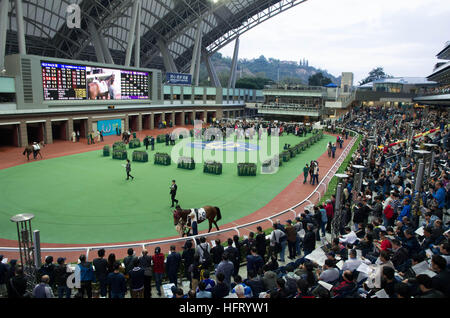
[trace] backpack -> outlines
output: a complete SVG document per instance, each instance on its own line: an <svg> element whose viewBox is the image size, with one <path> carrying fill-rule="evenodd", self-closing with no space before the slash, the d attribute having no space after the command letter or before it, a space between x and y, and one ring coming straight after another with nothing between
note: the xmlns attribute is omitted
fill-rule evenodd
<svg viewBox="0 0 450 318"><path fill-rule="evenodd" d="M203 252L203 259L204 259L203 263L207 265L210 265L212 261L211 255L210 254L208 250L209 249L204 249L202 245L201 244L199 245Z"/></svg>

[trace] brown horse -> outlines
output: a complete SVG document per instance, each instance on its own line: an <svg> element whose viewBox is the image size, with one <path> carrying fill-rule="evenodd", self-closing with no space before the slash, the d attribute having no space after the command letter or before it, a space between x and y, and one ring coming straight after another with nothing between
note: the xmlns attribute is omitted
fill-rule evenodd
<svg viewBox="0 0 450 318"><path fill-rule="evenodd" d="M184 228L188 221L188 215L193 211L189 210L183 210L178 204L173 213L174 220L174 224L177 228L180 234L184 235ZM208 233L211 231L213 223L218 231L219 229L217 223L221 218L221 213L219 207L205 206L203 208L206 213L206 218L209 222L209 228ZM196 221L199 223L203 222L204 219Z"/></svg>
<svg viewBox="0 0 450 318"><path fill-rule="evenodd" d="M33 153L34 159L35 159L35 161L38 154L41 158L42 160L42 155L40 152L40 150L34 151L33 145L28 144L25 148L23 152L23 155L27 155L27 159L29 162L29 156L32 152ZM45 145L44 141L41 141L39 144L40 148L45 147Z"/></svg>

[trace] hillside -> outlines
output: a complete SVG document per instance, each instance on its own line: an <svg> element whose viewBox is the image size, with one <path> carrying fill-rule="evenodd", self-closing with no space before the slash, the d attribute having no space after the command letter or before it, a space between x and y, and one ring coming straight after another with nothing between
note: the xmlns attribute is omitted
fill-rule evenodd
<svg viewBox="0 0 450 318"><path fill-rule="evenodd" d="M331 79L333 83L340 85L340 76L336 77L324 70L308 65L308 61L302 61L298 62L292 61L283 61L271 58L267 58L262 55L258 58L254 59L239 59L238 64L238 70L237 79L248 77L265 77L275 81L285 82L283 83L307 84L310 76L320 72ZM230 73L230 69L232 60L230 57L225 57L219 53L215 53L211 59L223 87L227 86ZM202 64L200 72L200 83L203 85L209 85L206 67Z"/></svg>

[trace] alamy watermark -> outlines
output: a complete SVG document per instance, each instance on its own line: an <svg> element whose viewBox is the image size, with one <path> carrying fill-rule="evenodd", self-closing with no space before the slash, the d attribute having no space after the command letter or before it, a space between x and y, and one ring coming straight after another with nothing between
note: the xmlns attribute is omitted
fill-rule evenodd
<svg viewBox="0 0 450 318"><path fill-rule="evenodd" d="M81 28L81 9L79 5L77 4L70 4L66 9L66 21L67 27L71 29L76 28Z"/></svg>

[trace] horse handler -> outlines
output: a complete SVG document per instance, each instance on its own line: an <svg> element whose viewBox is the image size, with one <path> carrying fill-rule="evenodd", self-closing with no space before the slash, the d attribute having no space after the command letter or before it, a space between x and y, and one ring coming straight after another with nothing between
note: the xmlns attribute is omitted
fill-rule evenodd
<svg viewBox="0 0 450 318"><path fill-rule="evenodd" d="M172 204L171 207L174 207L174 203L175 201L178 206L178 200L175 198L177 190L177 186L174 179L173 181L172 179L172 185L170 187L170 192Z"/></svg>

